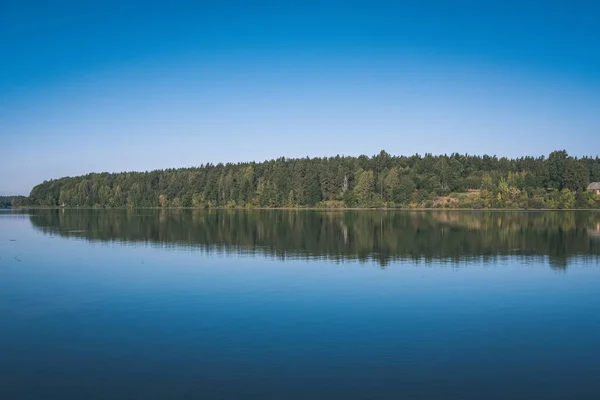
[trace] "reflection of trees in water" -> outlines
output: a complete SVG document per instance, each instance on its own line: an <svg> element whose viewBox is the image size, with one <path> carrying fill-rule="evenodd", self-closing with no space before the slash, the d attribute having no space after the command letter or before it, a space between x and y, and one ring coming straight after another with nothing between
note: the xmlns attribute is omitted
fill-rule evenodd
<svg viewBox="0 0 600 400"><path fill-rule="evenodd" d="M476 212L442 211L420 212L398 211L246 211L212 210L35 210L31 217L32 225L45 232L57 232L61 235L85 238L91 240L138 242L198 246L208 249L221 248L225 251L248 251L283 257L324 257L332 259L376 259L383 265L394 259L439 260L457 262L475 258L491 259L501 256L542 256L551 260L553 266L565 268L571 256L596 256L600 254L600 242L592 234L600 223L600 214L585 212Z"/></svg>

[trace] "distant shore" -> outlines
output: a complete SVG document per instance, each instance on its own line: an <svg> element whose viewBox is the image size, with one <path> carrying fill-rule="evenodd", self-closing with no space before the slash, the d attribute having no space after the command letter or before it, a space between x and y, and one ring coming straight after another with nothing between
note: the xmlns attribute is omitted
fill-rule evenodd
<svg viewBox="0 0 600 400"><path fill-rule="evenodd" d="M557 209L542 208L538 209L530 208L369 208L353 207L349 208L333 207L249 207L242 208L220 207L203 208L191 207L113 207L68 207L26 206L23 207L18 207L0 208L2 210L95 210L99 211L122 210L192 210L205 211L218 210L241 211L417 211L421 212L426 211L545 211L587 211L600 212L600 209L588 208L579 208Z"/></svg>

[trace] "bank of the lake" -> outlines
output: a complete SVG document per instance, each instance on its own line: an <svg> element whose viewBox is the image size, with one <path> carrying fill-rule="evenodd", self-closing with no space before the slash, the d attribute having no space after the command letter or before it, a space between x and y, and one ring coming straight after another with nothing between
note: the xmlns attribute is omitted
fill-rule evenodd
<svg viewBox="0 0 600 400"><path fill-rule="evenodd" d="M262 162L209 164L198 167L140 172L96 173L75 177L68 177L46 181L33 188L28 199L30 205L43 206L133 207L262 208L300 207L347 208L381 208L550 209L581 209L600 208L600 194L590 189L590 182L600 182L600 157L570 157L565 151L554 151L547 157L525 157L510 159L491 156L453 155L393 156L383 151L375 156L288 159L284 158Z"/></svg>

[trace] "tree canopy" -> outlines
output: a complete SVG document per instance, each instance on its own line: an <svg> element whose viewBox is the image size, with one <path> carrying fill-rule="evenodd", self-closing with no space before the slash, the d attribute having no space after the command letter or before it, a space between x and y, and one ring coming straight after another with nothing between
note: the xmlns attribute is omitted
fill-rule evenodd
<svg viewBox="0 0 600 400"><path fill-rule="evenodd" d="M35 206L52 206L116 208L121 207L185 207L205 208L222 207L236 208L315 207L371 207L520 208L600 208L598 196L585 190L589 182L600 179L600 159L588 157L579 158L571 157L563 150L553 152L547 157L523 157L511 159L485 155L481 156L456 154L435 156L431 154L407 156L393 156L384 151L372 157L362 156L356 157L340 156L320 158L279 159L260 162L205 164L195 168L168 169L145 172L95 173L77 177L68 177L47 181L33 188L28 201Z"/></svg>
<svg viewBox="0 0 600 400"><path fill-rule="evenodd" d="M23 196L0 196L0 208L6 208L23 206L28 204L28 200L27 197Z"/></svg>

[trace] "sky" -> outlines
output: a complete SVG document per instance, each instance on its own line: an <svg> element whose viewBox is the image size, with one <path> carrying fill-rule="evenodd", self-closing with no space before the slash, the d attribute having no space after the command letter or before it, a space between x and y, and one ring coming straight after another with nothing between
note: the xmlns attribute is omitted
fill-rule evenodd
<svg viewBox="0 0 600 400"><path fill-rule="evenodd" d="M380 2L274 1L52 1L0 0L0 163L0 194L28 194L33 186L45 180L94 172L136 171L288 157L376 154L383 149L394 155L461 153L516 157L525 155L540 156L561 148L576 156L600 154L600 1L447 1L437 0Z"/></svg>

